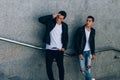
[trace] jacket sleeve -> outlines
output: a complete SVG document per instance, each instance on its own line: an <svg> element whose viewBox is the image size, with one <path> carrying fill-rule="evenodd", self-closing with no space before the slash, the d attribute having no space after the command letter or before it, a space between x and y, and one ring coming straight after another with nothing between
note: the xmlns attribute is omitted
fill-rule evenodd
<svg viewBox="0 0 120 80"><path fill-rule="evenodd" d="M92 53L93 51L92 55L95 55L95 31L94 29L94 33L93 44L93 50Z"/></svg>
<svg viewBox="0 0 120 80"><path fill-rule="evenodd" d="M68 26L69 25L65 24L65 32L64 30L65 34L64 32L63 44L62 48L67 49L68 41L69 36L68 35Z"/></svg>
<svg viewBox="0 0 120 80"><path fill-rule="evenodd" d="M53 16L51 15L46 15L48 16L43 16L39 18L39 22L46 25L49 21L53 19Z"/></svg>
<svg viewBox="0 0 120 80"><path fill-rule="evenodd" d="M77 53L77 55L83 54L82 53L82 51L80 45L81 47L81 41L82 37L81 39L82 35L81 28L79 28L76 33L75 38L75 49Z"/></svg>

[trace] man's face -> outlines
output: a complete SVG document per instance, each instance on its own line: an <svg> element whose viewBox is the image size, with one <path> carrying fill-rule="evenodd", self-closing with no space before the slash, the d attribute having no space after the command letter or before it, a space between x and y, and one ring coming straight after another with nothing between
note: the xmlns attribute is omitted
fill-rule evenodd
<svg viewBox="0 0 120 80"><path fill-rule="evenodd" d="M56 19L58 23L60 23L64 20L64 16L60 14L59 14Z"/></svg>
<svg viewBox="0 0 120 80"><path fill-rule="evenodd" d="M93 18L87 18L86 26L92 27L94 23L92 19Z"/></svg>

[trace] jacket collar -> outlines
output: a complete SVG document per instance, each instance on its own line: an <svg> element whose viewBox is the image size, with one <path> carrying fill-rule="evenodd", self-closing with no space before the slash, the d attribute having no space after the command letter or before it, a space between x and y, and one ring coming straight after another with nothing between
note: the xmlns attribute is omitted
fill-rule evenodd
<svg viewBox="0 0 120 80"><path fill-rule="evenodd" d="M86 24L82 27L82 31L84 32L84 36L85 36L87 35L85 34L85 30ZM93 28L91 28L90 36L89 37L89 41L93 33ZM85 38L86 41L86 37Z"/></svg>

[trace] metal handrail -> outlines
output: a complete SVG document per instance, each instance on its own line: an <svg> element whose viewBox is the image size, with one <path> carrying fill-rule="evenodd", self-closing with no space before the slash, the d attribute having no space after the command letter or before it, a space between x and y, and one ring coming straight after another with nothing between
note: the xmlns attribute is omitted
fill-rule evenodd
<svg viewBox="0 0 120 80"><path fill-rule="evenodd" d="M28 47L40 50L45 50L45 49L37 46L25 43L13 40L5 38L6 37L0 37L0 40L12 43L17 44ZM95 54L96 53L106 51L112 50L115 51L120 52L120 50L112 47L106 47L108 48L104 48L96 50ZM63 54L67 56L73 56L68 54L67 54Z"/></svg>
<svg viewBox="0 0 120 80"><path fill-rule="evenodd" d="M113 50L114 51L120 52L120 50L113 47L106 47L108 48L104 48L96 50L96 52L95 53L107 51Z"/></svg>
<svg viewBox="0 0 120 80"><path fill-rule="evenodd" d="M17 44L28 47L41 50L44 50L44 48L39 47L25 43L13 40L2 37L0 37L0 40L12 43Z"/></svg>

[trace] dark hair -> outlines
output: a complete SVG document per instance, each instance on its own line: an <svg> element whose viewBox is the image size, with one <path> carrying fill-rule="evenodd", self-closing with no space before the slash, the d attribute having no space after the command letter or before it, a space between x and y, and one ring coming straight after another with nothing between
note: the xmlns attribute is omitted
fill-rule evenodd
<svg viewBox="0 0 120 80"><path fill-rule="evenodd" d="M93 16L89 16L86 18L91 18L94 23L95 20Z"/></svg>
<svg viewBox="0 0 120 80"><path fill-rule="evenodd" d="M63 18L65 19L67 15L65 11L59 11L59 15L60 14L65 17Z"/></svg>

